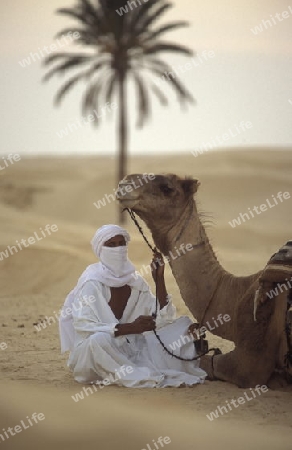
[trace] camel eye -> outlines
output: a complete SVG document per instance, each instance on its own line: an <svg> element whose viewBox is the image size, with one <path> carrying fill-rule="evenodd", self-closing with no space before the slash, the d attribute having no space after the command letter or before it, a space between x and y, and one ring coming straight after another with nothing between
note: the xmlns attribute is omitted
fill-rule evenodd
<svg viewBox="0 0 292 450"><path fill-rule="evenodd" d="M166 195L167 195L173 192L175 190L168 185L166 184L162 184L164 185L160 185L160 190Z"/></svg>

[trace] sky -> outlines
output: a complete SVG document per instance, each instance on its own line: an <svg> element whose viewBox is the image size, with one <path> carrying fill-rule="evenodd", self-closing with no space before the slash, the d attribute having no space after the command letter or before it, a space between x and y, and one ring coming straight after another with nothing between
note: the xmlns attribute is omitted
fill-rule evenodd
<svg viewBox="0 0 292 450"><path fill-rule="evenodd" d="M128 91L128 110L130 126L129 154L148 154L197 151L207 145L217 148L227 148L268 146L292 147L292 76L292 0L211 0L207 1L185 0L175 0L173 8L165 14L159 24L175 20L189 20L190 27L165 34L168 40L189 46L198 55L193 59L166 53L161 57L179 73L180 79L196 99L196 103L182 110L167 83L159 81L163 90L170 101L168 107L162 107L156 99L152 97L151 107L152 111L151 117L142 130L136 128L136 103L135 90L130 85ZM117 150L117 112L109 107L98 129L89 124L82 124L81 100L84 87L80 85L69 93L60 107L55 108L53 102L54 95L66 77L56 77L46 84L40 82L45 72L40 51L53 43L55 34L62 29L75 23L68 18L56 14L55 10L60 7L72 6L76 0L52 0L48 2L33 0L0 0L0 38L1 64L0 79L1 111L1 140L0 155L6 155L12 151L21 155L90 154L115 154ZM32 60L31 53L38 53L40 61L36 55ZM24 65L24 59L29 59L30 63Z"/></svg>

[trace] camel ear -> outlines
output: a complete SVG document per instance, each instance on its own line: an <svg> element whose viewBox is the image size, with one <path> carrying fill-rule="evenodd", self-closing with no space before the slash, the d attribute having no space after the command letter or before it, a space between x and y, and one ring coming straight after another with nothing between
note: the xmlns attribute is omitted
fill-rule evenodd
<svg viewBox="0 0 292 450"><path fill-rule="evenodd" d="M192 179L185 179L180 181L181 183L182 188L186 195L192 195L197 192L199 185L200 187L200 183L198 180Z"/></svg>

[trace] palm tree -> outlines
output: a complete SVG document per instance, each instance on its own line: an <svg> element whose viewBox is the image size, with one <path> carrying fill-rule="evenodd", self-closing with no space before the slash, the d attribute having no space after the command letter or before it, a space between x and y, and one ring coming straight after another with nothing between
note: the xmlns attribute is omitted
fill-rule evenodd
<svg viewBox="0 0 292 450"><path fill-rule="evenodd" d="M69 32L79 32L80 38L74 42L83 47L83 53L55 53L47 57L44 64L53 66L44 77L45 82L56 74L64 74L71 69L82 69L65 83L57 93L55 100L57 106L65 95L80 81L85 81L86 87L82 104L82 113L86 114L96 109L103 99L109 103L117 93L119 106L118 113L119 152L118 165L118 182L126 175L128 130L127 117L127 80L132 78L136 86L138 103L138 119L137 126L142 127L150 114L149 89L153 92L163 106L168 104L165 94L153 81L153 75L160 77L172 70L168 64L157 57L158 52L173 52L189 56L193 54L191 50L183 46L161 40L161 36L168 31L188 25L187 21L178 21L154 28L154 24L173 4L165 0L136 0L136 8L131 0L132 6L125 4L125 0L96 0L95 5L89 0L77 0L75 7L58 9L57 13L68 16L79 22L77 27L65 29L57 34L56 39ZM179 102L183 104L193 100L191 95L176 77L168 76L165 80L177 93ZM141 74L142 72L150 75L149 88ZM117 12L122 5L128 8L129 12L121 14ZM123 222L123 216L120 209L119 221ZM99 124L96 120L93 124Z"/></svg>

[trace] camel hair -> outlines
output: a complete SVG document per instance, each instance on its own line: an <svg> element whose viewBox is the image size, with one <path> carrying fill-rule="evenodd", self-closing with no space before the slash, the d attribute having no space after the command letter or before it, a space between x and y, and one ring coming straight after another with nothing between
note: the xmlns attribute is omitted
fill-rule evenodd
<svg viewBox="0 0 292 450"><path fill-rule="evenodd" d="M284 291L270 300L267 300L266 290L276 284L268 283L264 294L255 301L256 295L262 287L260 283L264 271L248 276L239 277L227 272L219 263L210 243L198 212L194 196L200 183L190 177L182 178L174 174L158 175L146 180L140 173L126 176L120 183L117 197L122 207L131 209L143 220L151 232L155 245L165 256L178 254L183 247L191 244L192 251L186 251L178 258L169 258L170 266L179 288L183 300L190 311L202 327L218 317L230 317L229 321L221 321L220 326L215 327L212 333L234 342L236 348L228 353L214 356L207 355L200 357L200 367L204 369L211 380L222 380L235 384L240 387L251 387L266 384L275 379L291 379L291 375L284 367L284 357L288 350L285 326L287 307L287 292ZM138 182L144 179L144 183Z"/></svg>

